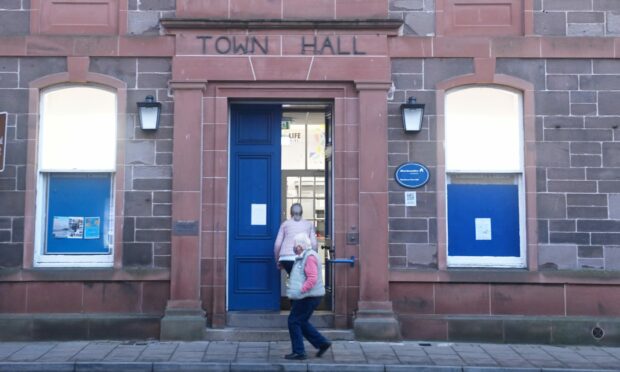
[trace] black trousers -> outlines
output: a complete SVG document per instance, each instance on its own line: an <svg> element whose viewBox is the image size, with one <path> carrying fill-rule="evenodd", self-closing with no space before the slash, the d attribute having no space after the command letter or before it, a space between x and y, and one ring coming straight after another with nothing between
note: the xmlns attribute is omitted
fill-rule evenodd
<svg viewBox="0 0 620 372"><path fill-rule="evenodd" d="M285 260L283 261L279 261L280 265L285 269L288 275L290 275L291 272L293 267L294 261L289 261Z"/></svg>

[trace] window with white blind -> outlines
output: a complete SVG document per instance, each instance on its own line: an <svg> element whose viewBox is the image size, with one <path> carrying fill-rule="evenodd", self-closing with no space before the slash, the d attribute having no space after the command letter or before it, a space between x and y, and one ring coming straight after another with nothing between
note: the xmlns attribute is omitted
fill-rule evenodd
<svg viewBox="0 0 620 372"><path fill-rule="evenodd" d="M468 86L447 91L445 102L445 133L448 265L454 267L524 267L526 242L525 235L525 211L523 143L523 102L521 92L514 90L492 86Z"/></svg>
<svg viewBox="0 0 620 372"><path fill-rule="evenodd" d="M41 93L38 134L35 246L34 266L113 266L114 219L114 176L116 168L117 97L114 92L94 86L82 86L74 85L50 88Z"/></svg>

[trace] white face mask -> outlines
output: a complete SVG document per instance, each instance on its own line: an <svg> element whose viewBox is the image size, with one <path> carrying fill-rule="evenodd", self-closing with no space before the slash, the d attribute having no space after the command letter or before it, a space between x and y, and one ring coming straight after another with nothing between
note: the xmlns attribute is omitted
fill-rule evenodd
<svg viewBox="0 0 620 372"><path fill-rule="evenodd" d="M295 221L300 221L302 217L302 213L300 209L301 208L294 208L292 211L292 216Z"/></svg>

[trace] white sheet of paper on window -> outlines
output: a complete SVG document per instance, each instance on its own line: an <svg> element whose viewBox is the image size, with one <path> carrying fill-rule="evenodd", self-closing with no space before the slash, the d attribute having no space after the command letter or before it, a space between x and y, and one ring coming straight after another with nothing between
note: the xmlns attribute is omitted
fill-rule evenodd
<svg viewBox="0 0 620 372"><path fill-rule="evenodd" d="M492 236L491 219L489 218L475 218L475 234L476 240L492 240Z"/></svg>
<svg viewBox="0 0 620 372"><path fill-rule="evenodd" d="M251 204L251 225L266 225L267 223L267 205L265 204Z"/></svg>

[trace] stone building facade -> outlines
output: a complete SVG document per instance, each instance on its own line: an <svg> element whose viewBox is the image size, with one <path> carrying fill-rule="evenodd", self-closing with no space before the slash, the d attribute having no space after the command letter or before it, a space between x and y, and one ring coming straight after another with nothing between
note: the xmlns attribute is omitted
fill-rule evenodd
<svg viewBox="0 0 620 372"><path fill-rule="evenodd" d="M326 262L332 276L333 302L326 308L333 328L352 329L358 339L416 339L469 341L618 344L620 338L620 198L620 2L608 0L319 0L312 4L297 0L110 0L104 1L0 0L0 112L7 112L4 167L0 174L0 322L2 339L172 338L197 339L229 325L230 314L258 299L235 300L234 288L244 277L232 261L242 217L231 211L235 198L237 136L236 117L257 103L325 111L325 148L331 173L326 173L327 196L325 244L332 246L332 259L354 257L355 267ZM102 262L91 256L56 255L60 261L47 260L51 235L41 231L54 217L47 204L55 197L48 185L57 170L45 168L46 93L73 87L92 87L115 94L115 167L99 173L111 174L110 248ZM480 226L452 236L466 221L453 216L478 206L466 203L494 187L514 190L514 239L491 249L514 245L514 253L482 254L506 207L500 203L475 219ZM500 121L493 105L468 97L511 97L516 134L488 136L466 115ZM467 158L478 148L504 142L516 146L516 166L485 165L488 159L504 157L501 147L476 161L458 162L458 153ZM394 179L398 168L413 161L430 170L430 181L417 189L405 188ZM136 105L150 95L162 105L158 130L141 130ZM401 106L410 96L426 106L420 132L404 132ZM462 235L472 240L457 252L456 242ZM471 124L471 130L458 132L459 122ZM458 200L457 190L471 190Z"/></svg>

